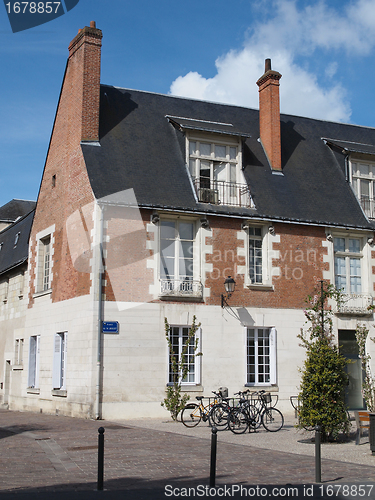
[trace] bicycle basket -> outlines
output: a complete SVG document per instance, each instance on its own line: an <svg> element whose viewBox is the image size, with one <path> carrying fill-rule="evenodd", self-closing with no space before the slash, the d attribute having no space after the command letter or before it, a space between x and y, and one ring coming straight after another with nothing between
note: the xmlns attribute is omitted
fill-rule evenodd
<svg viewBox="0 0 375 500"><path fill-rule="evenodd" d="M270 393L266 393L263 395L263 399L264 403L269 404L271 403L272 399L271 395Z"/></svg>
<svg viewBox="0 0 375 500"><path fill-rule="evenodd" d="M227 398L228 396L228 388L226 387L220 387L219 390L219 392L223 398Z"/></svg>

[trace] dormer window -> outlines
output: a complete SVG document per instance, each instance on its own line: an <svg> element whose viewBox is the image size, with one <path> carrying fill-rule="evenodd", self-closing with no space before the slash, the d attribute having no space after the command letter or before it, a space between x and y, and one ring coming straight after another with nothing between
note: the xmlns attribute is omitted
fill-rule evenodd
<svg viewBox="0 0 375 500"><path fill-rule="evenodd" d="M225 141L201 139L202 140L191 137L188 142L189 160L189 171L198 197L198 201L206 203L217 204L241 206L250 206L250 196L241 169L240 161L241 155L240 148L240 144L237 138L225 138Z"/></svg>
<svg viewBox="0 0 375 500"><path fill-rule="evenodd" d="M166 115L168 120L176 129L184 134L186 139L186 161L198 201L205 203L249 207L254 207L247 184L242 171L242 141L249 137L248 132L239 130L231 123L215 122L194 118L170 116Z"/></svg>
<svg viewBox="0 0 375 500"><path fill-rule="evenodd" d="M374 219L375 215L375 165L368 162L351 162L351 181L353 189L360 202L362 209L369 218Z"/></svg>

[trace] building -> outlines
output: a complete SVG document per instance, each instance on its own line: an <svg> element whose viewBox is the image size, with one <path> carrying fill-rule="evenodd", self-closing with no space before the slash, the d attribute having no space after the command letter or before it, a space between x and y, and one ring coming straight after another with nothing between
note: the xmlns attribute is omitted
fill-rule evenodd
<svg viewBox="0 0 375 500"><path fill-rule="evenodd" d="M334 327L345 355L355 357L355 329L358 322L367 324L373 336L371 304L374 293L375 268L374 229L375 129L281 114L279 110L280 75L267 59L264 73L258 81L260 104L259 110L100 85L101 32L93 22L78 33L69 46L69 54L29 240L27 307L21 312L22 329L0 326L7 343L3 361L4 380L8 377L8 393L2 387L3 400L12 409L48 412L95 418L118 418L167 415L161 404L169 378L169 354L164 332L164 317L170 322L173 347L179 351L194 316L201 325L196 334L203 357L188 357L190 372L182 387L193 397L227 385L230 395L245 387L265 388L279 399L278 408L291 412L289 397L296 394L304 353L296 337L305 323L305 298L324 279L344 290L346 300L334 317ZM351 365L350 407L362 407L360 366L358 361ZM225 294L224 282L231 275L237 286L229 299ZM23 340L23 366L14 353ZM369 342L369 353L375 353Z"/></svg>

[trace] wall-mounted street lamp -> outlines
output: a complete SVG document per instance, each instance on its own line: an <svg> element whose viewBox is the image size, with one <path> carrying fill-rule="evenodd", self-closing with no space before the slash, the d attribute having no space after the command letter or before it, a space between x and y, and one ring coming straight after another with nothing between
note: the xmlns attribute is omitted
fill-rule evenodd
<svg viewBox="0 0 375 500"><path fill-rule="evenodd" d="M225 280L224 285L226 293L226 297L223 293L221 296L221 306L222 308L226 307L230 307L227 301L231 296L235 289L236 281L230 276Z"/></svg>

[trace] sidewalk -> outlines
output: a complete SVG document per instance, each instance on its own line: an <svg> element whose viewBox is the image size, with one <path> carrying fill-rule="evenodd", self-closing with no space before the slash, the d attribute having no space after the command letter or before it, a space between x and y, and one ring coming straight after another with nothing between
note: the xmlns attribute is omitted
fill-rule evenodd
<svg viewBox="0 0 375 500"><path fill-rule="evenodd" d="M182 494L181 488L205 487L209 485L211 429L205 424L192 429L170 422L167 411L165 420L156 419L132 420L115 422L74 419L68 417L0 410L0 499L67 499L71 500L102 499L150 499L177 498L171 493ZM306 485L311 485L315 479L314 445L307 442L309 437L298 432L293 428L294 420L288 417L285 427L275 434L260 430L256 434L234 435L229 432L219 432L216 477L216 485L223 488L228 485L246 488L261 484L269 497L274 486L298 485L299 498L306 498ZM322 490L315 484L313 498L329 498L325 495L327 485L353 483L367 485L375 483L375 458L371 454L367 437L363 437L360 446L355 446L354 441L346 444L322 445ZM98 429L101 425L105 428L105 453L104 492L96 492ZM375 498L375 487L370 497L368 487L363 498ZM261 498L266 495L262 494L251 498ZM353 498L338 495L334 498ZM242 496L230 495L234 499Z"/></svg>

